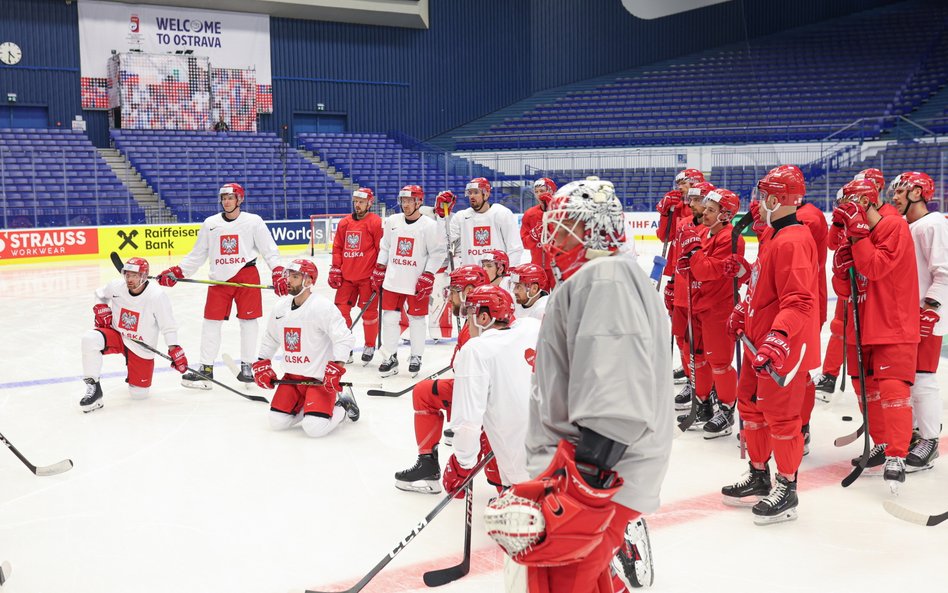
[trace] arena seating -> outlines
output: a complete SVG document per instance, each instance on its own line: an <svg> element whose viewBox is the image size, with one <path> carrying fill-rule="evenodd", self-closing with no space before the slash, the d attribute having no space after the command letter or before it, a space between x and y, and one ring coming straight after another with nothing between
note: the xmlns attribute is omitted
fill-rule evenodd
<svg viewBox="0 0 948 593"><path fill-rule="evenodd" d="M276 134L243 132L223 134L211 132L175 131L113 130L111 134L115 147L125 154L149 185L173 211L181 222L198 221L220 211L217 191L223 183L238 182L247 190L247 210L269 219L306 218L311 214L346 212L350 210L350 196L344 187L294 150L288 149Z"/></svg>
<svg viewBox="0 0 948 593"><path fill-rule="evenodd" d="M16 228L40 226L74 226L78 225L135 223L144 221L144 213L83 133L78 131L55 129L0 129L0 193L3 197L3 224L5 228Z"/></svg>

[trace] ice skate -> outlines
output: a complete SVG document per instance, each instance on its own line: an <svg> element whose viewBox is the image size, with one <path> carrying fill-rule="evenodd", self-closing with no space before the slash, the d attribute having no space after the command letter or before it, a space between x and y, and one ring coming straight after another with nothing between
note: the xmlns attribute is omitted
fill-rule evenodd
<svg viewBox="0 0 948 593"><path fill-rule="evenodd" d="M736 507L750 507L756 505L761 499L769 494L771 490L771 480L768 465L761 469L754 468L749 462L749 471L737 482L722 488L723 504Z"/></svg>
<svg viewBox="0 0 948 593"><path fill-rule="evenodd" d="M651 586L654 580L654 575L650 541L646 522L644 518L640 517L628 524L624 538L624 543L611 561L611 568L628 589L635 588L646 588Z"/></svg>
<svg viewBox="0 0 948 593"><path fill-rule="evenodd" d="M338 393L337 398L336 405L341 406L346 412L348 419L353 422L357 422L360 417L360 410L352 392L351 388L344 388L342 392Z"/></svg>
<svg viewBox="0 0 948 593"><path fill-rule="evenodd" d="M419 374L421 368L422 362L422 357L417 355L411 355L409 361L409 372L411 377L414 378Z"/></svg>
<svg viewBox="0 0 948 593"><path fill-rule="evenodd" d="M440 467L438 457L437 446L435 446L430 454L419 454L414 467L395 473L395 487L403 491L436 494L442 492Z"/></svg>
<svg viewBox="0 0 948 593"><path fill-rule="evenodd" d="M181 378L181 383L184 387L196 389L210 390L213 384L207 379L213 379L213 365L207 365L201 364L200 371L206 378L199 375L192 371L185 373Z"/></svg>
<svg viewBox="0 0 948 593"><path fill-rule="evenodd" d="M693 391L689 382L675 398L675 407L676 411L680 411L689 410L691 406L691 402Z"/></svg>
<svg viewBox="0 0 948 593"><path fill-rule="evenodd" d="M827 374L821 374L814 379L816 393L816 397L820 402L829 403L836 389L837 376Z"/></svg>
<svg viewBox="0 0 948 593"><path fill-rule="evenodd" d="M681 384L687 383L688 379L686 374L684 368L680 367L675 369L673 375L674 382L676 385Z"/></svg>
<svg viewBox="0 0 948 593"><path fill-rule="evenodd" d="M911 448L909 453L905 459L905 469L906 473L912 473L932 468L934 460L939 456L938 445L939 441L938 438L928 439L923 439L919 438Z"/></svg>
<svg viewBox="0 0 948 593"><path fill-rule="evenodd" d="M705 423L703 427L705 440L709 440L730 435L732 433L734 421L734 406L718 403L716 411L712 418Z"/></svg>
<svg viewBox="0 0 948 593"><path fill-rule="evenodd" d="M886 456L883 477L885 483L890 487L890 492L894 495L899 495L901 485L905 482L906 470L906 459L892 456Z"/></svg>
<svg viewBox="0 0 948 593"><path fill-rule="evenodd" d="M84 378L83 380L86 384L86 388L85 393L80 402L80 406L83 412L87 413L103 407L103 394L100 383L96 380L91 378Z"/></svg>
<svg viewBox="0 0 948 593"><path fill-rule="evenodd" d="M705 424L713 418L713 407L711 397L707 399L705 400L697 400L695 404L696 408L696 416L693 424L687 429L690 431L702 430ZM677 421L680 424L688 415L688 413L678 416Z"/></svg>
<svg viewBox="0 0 948 593"><path fill-rule="evenodd" d="M796 491L797 487L796 481L790 481L778 473L773 489L769 495L758 502L752 509L755 525L765 525L788 521L797 520L797 512L798 500Z"/></svg>
<svg viewBox="0 0 948 593"><path fill-rule="evenodd" d="M397 355L393 354L379 366L379 373L382 378L395 375L398 375L398 364Z"/></svg>
<svg viewBox="0 0 948 593"><path fill-rule="evenodd" d="M242 383L248 384L244 386L248 388L255 383L254 382L252 367L250 363L246 363L242 362L240 366L240 371L237 376L237 380Z"/></svg>
<svg viewBox="0 0 948 593"><path fill-rule="evenodd" d="M882 474L884 465L886 460L885 453L886 444L877 444L871 449L867 464L862 473L867 476L878 476ZM858 466L861 456L857 456L851 460L852 467Z"/></svg>
<svg viewBox="0 0 948 593"><path fill-rule="evenodd" d="M375 350L375 346L366 346L362 352L361 359L363 366L367 366L372 360L374 356Z"/></svg>

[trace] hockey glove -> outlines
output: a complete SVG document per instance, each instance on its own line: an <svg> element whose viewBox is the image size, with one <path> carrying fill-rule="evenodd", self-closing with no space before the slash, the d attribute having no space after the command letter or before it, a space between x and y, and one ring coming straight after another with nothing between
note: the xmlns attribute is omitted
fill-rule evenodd
<svg viewBox="0 0 948 593"><path fill-rule="evenodd" d="M502 481L497 464L496 457L494 457L484 466L484 474L487 481L498 489L498 493L502 492L503 487ZM480 437L480 451L478 455L478 463L487 455L492 452L492 448L487 437L486 432L482 431Z"/></svg>
<svg viewBox="0 0 948 593"><path fill-rule="evenodd" d="M471 470L463 468L457 460L456 455L452 454L444 469L442 477L442 482L445 489L449 493L454 492L469 475ZM456 493L455 498L459 499L464 497L463 490Z"/></svg>
<svg viewBox="0 0 948 593"><path fill-rule="evenodd" d="M335 362L331 361L328 362L324 372L323 380L323 387L327 390L336 393L341 392L340 380L346 372L345 367Z"/></svg>
<svg viewBox="0 0 948 593"><path fill-rule="evenodd" d="M790 354L790 345L788 337L781 332L770 331L764 341L758 349L757 354L752 362L752 366L758 371L758 375L764 377L770 377L765 368L768 363L776 372L780 372Z"/></svg>
<svg viewBox="0 0 948 593"><path fill-rule="evenodd" d="M542 221L532 227L529 232L530 239L539 245L542 238L543 226Z"/></svg>
<svg viewBox="0 0 948 593"><path fill-rule="evenodd" d="M727 321L726 329L729 337L736 341L740 333L744 333L745 329L746 311L743 302L739 302L733 309Z"/></svg>
<svg viewBox="0 0 948 593"><path fill-rule="evenodd" d="M275 294L279 297L286 296L289 294L288 287L288 281L284 274L284 266L278 266L272 269L272 282Z"/></svg>
<svg viewBox="0 0 948 593"><path fill-rule="evenodd" d="M732 254L724 260L723 269L723 274L728 277L736 277L742 282L749 280L749 272L751 265L741 256L737 254Z"/></svg>
<svg viewBox="0 0 948 593"><path fill-rule="evenodd" d="M113 320L111 308L105 304L101 303L94 305L93 310L95 317L95 328L108 328L112 327L112 320Z"/></svg>
<svg viewBox="0 0 948 593"><path fill-rule="evenodd" d="M854 264L851 246L847 244L843 244L834 252L833 261L833 275L843 280L848 280L848 274L849 270Z"/></svg>
<svg viewBox="0 0 948 593"><path fill-rule="evenodd" d="M675 190L667 192L663 198L657 203L656 210L663 216L668 216L672 209L680 210L682 202L682 192Z"/></svg>
<svg viewBox="0 0 948 593"><path fill-rule="evenodd" d="M869 236L870 229L865 209L858 202L845 202L834 209L832 219L834 224L843 224L847 238L860 239Z"/></svg>
<svg viewBox="0 0 948 593"><path fill-rule="evenodd" d="M328 285L333 289L338 289L342 286L343 280L342 272L340 268L333 265L330 269L328 277Z"/></svg>
<svg viewBox="0 0 948 593"><path fill-rule="evenodd" d="M374 292L378 292L382 287L385 278L386 270L386 266L379 264L377 264L370 278L370 285L373 291Z"/></svg>
<svg viewBox="0 0 948 593"><path fill-rule="evenodd" d="M457 202L457 197L450 191L442 191L436 197L434 210L437 216L443 218L447 215L450 215Z"/></svg>
<svg viewBox="0 0 948 593"><path fill-rule="evenodd" d="M830 250L835 250L840 246L844 244L846 240L846 235L845 228L840 224L833 223L829 227L827 245Z"/></svg>
<svg viewBox="0 0 948 593"><path fill-rule="evenodd" d="M178 345L171 345L168 350L168 354L171 359L171 367L183 375L188 369L188 363L183 349Z"/></svg>
<svg viewBox="0 0 948 593"><path fill-rule="evenodd" d="M920 337L925 338L932 336L934 327L940 319L939 315L936 311L929 309L921 309L920 314Z"/></svg>
<svg viewBox="0 0 948 593"><path fill-rule="evenodd" d="M752 217L753 222L752 225L752 229L759 237L767 228L766 222L761 219L760 210L760 203L757 201L752 201L749 206L749 211Z"/></svg>
<svg viewBox="0 0 948 593"><path fill-rule="evenodd" d="M269 389L273 389L273 382L278 377L271 367L271 360L269 359L255 361L251 366L253 373L255 383L262 388Z"/></svg>
<svg viewBox="0 0 948 593"><path fill-rule="evenodd" d="M423 272L417 281L415 289L416 297L420 299L429 297L432 293L434 282L434 275L430 272Z"/></svg>
<svg viewBox="0 0 948 593"><path fill-rule="evenodd" d="M174 286L177 282L177 280L184 278L184 274L182 270L179 266L172 266L161 273L157 278L158 282L161 286L170 287Z"/></svg>
<svg viewBox="0 0 948 593"><path fill-rule="evenodd" d="M663 290L664 304L670 315L673 311L674 303L674 282L670 281L665 286Z"/></svg>

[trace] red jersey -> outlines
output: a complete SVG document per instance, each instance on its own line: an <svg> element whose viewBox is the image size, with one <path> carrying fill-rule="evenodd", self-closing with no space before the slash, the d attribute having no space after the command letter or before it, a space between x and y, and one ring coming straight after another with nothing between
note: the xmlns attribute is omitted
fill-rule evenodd
<svg viewBox="0 0 948 593"><path fill-rule="evenodd" d="M677 240L679 230L683 221L693 221L693 214L690 208L687 204L683 204L679 209L675 210L674 216L660 216L659 225L656 231L657 236L662 242L670 241L667 257L666 265L663 271L663 275L671 277L675 274L675 270L678 257ZM674 231L670 238L668 233L670 224L674 219Z"/></svg>
<svg viewBox="0 0 948 593"><path fill-rule="evenodd" d="M693 284L693 312L700 312L716 309L724 316L728 316L733 308L733 279L723 274L725 260L731 255L731 241L733 226L727 223L712 236L709 231L702 242L702 247L693 254L690 261ZM738 237L736 254L744 256L745 248L743 237Z"/></svg>
<svg viewBox="0 0 948 593"><path fill-rule="evenodd" d="M920 342L919 309L919 295L916 260L913 240L907 222L900 216L885 216L875 226L868 237L857 242L852 247L854 265L857 271L857 283L866 286L864 293L859 295L861 342L865 345L915 343ZM834 274L833 285L839 297L850 297L850 280L837 278ZM854 324L850 307L847 336L855 344Z"/></svg>
<svg viewBox="0 0 948 593"><path fill-rule="evenodd" d="M376 263L383 232L381 219L378 215L369 212L361 220L355 220L351 214L346 216L338 223L333 242L332 265L341 269L343 278L349 282L357 283L368 279L371 275Z"/></svg>
<svg viewBox="0 0 948 593"><path fill-rule="evenodd" d="M776 220L776 226L767 242L767 248L761 251L752 268L750 285L746 302L746 334L754 344L760 345L770 331L777 330L787 334L791 350L784 367L788 370L794 367L800 359L801 347L806 344L806 351L798 372L803 373L819 366L821 357L819 319L816 245L809 231L793 218L781 224L785 219Z"/></svg>
<svg viewBox="0 0 948 593"><path fill-rule="evenodd" d="M901 215L898 211L892 204L888 203L883 203L878 209L879 214L884 217L891 216L901 217Z"/></svg>
<svg viewBox="0 0 948 593"><path fill-rule="evenodd" d="M687 228L693 228L703 238L707 236L708 231L708 227L696 222L692 215L687 218L679 220L678 231L675 236L674 249L670 246L669 253L668 264L672 265L674 270L677 265L678 256L681 231ZM688 302L687 280L684 275L680 274L675 271L674 274L675 283L674 294L674 305L678 307L688 308ZM699 298L700 286L696 288L695 285L692 285L691 294L693 308Z"/></svg>
<svg viewBox="0 0 948 593"><path fill-rule="evenodd" d="M453 368L454 361L457 354L466 342L470 339L470 335L469 324L465 322L459 334L456 346L452 354L450 364Z"/></svg>
<svg viewBox="0 0 948 593"><path fill-rule="evenodd" d="M801 222L810 232L816 244L817 252L818 277L819 287L820 324L825 323L827 318L827 289L826 274L827 248L829 233L829 228L824 213L813 205L805 202L796 212L797 220Z"/></svg>
<svg viewBox="0 0 948 593"><path fill-rule="evenodd" d="M544 251L539 243L542 233L542 218L544 212L539 203L527 209L524 213L522 217L520 234L524 247L530 251L531 257L531 262L544 268L547 273L548 278L553 278L552 269L549 261L544 261L550 259L544 257ZM513 261L510 265L517 265Z"/></svg>

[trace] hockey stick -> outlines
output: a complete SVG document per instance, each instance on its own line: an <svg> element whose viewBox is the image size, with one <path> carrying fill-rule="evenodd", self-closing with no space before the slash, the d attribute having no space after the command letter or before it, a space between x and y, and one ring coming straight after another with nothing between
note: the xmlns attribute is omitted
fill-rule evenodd
<svg viewBox="0 0 948 593"><path fill-rule="evenodd" d="M861 325L858 307L858 289L855 265L849 268L851 298L853 305L853 326L855 337L855 346L857 355L858 373L860 384L860 400L863 416L863 422L862 427L864 439L864 450L857 464L850 473L841 482L842 487L848 487L858 478L867 466L870 453L870 436L868 432L868 410L865 375L861 339Z"/></svg>
<svg viewBox="0 0 948 593"><path fill-rule="evenodd" d="M847 360L847 336L848 314L848 306L849 302L847 298L844 304L843 335L842 333L842 347L843 357L841 371L841 376L840 391L845 392Z"/></svg>
<svg viewBox="0 0 948 593"><path fill-rule="evenodd" d="M651 276L656 283L656 291L661 293L662 277L662 273L667 263L667 255L670 243L670 234L674 224L674 217L675 209L671 208L665 216L668 220L666 228L666 237L663 243L662 255L653 257L653 268Z"/></svg>
<svg viewBox="0 0 948 593"><path fill-rule="evenodd" d="M799 359L796 365L784 376L779 375L769 362L765 365L764 369L779 386L783 387L790 383L795 376L801 364L806 351L806 344L804 343L801 348ZM757 349L747 336L741 331L738 336L754 357L757 355Z"/></svg>
<svg viewBox="0 0 948 593"><path fill-rule="evenodd" d="M494 456L492 451L486 455L473 467L468 475L454 492L447 494L435 508L430 512L374 567L359 581L353 587L337 593L356 593L361 590L398 554L453 500L457 493L466 488L474 478ZM333 593L314 590L306 590L306 593Z"/></svg>
<svg viewBox="0 0 948 593"><path fill-rule="evenodd" d="M696 381L695 374L696 370L692 312L692 307L691 274L689 269L685 276L687 284L687 321L688 341L690 358L689 363L690 372L689 381L691 388L691 407L688 415L679 422L678 426L679 430L683 433L691 427L696 419L698 402L696 388Z"/></svg>
<svg viewBox="0 0 948 593"><path fill-rule="evenodd" d="M741 220L738 224L732 227L731 242L731 253L736 255L737 249L738 241L742 233L753 222L753 217L748 213ZM739 429L740 457L742 460L746 459L746 444L743 418L740 414L735 401L735 411L737 412ZM736 307L740 301L740 290L738 277L736 275L732 280L733 303ZM739 379L741 373L742 357L741 345L735 340L736 370ZM746 273L750 274L750 269Z"/></svg>
<svg viewBox="0 0 948 593"><path fill-rule="evenodd" d="M273 289L274 287L270 285L240 283L224 281L205 280L199 279L179 278L175 277L176 282L226 286L259 289ZM113 264L117 270L121 273L124 266L124 263L116 252L111 252L110 257ZM147 278L157 280L158 276L147 276Z"/></svg>
<svg viewBox="0 0 948 593"><path fill-rule="evenodd" d="M373 291L366 303L352 322L350 328L355 326L355 325L361 318L368 308L374 301L378 294L377 292Z"/></svg>
<svg viewBox="0 0 948 593"><path fill-rule="evenodd" d="M255 395L248 395L219 382L197 370L190 367L185 367L190 371L196 375L240 396L251 401L257 401L269 404L269 400L261 396ZM128 338L133 342L146 349L167 360L172 361L171 357L141 341L133 338Z"/></svg>
<svg viewBox="0 0 948 593"><path fill-rule="evenodd" d="M429 587L436 587L444 585L459 579L468 574L470 570L471 556L472 518L473 496L473 482L468 484L465 496L465 502L466 506L465 517L464 551L462 561L457 565L424 573L423 578L425 584Z"/></svg>
<svg viewBox="0 0 948 593"><path fill-rule="evenodd" d="M309 380L284 380L275 380L271 383L274 385L284 384L295 385L314 386L323 385L323 381ZM223 352L222 357L225 364L235 376L239 374L240 370L235 361L229 354ZM361 388L368 387L381 387L381 383L363 383L341 382L338 384L342 387L357 387Z"/></svg>
<svg viewBox="0 0 948 593"><path fill-rule="evenodd" d="M948 512L937 515L928 515L908 509L891 500L884 500L883 505L884 509L891 515L902 520L924 526L934 526L948 520Z"/></svg>
<svg viewBox="0 0 948 593"><path fill-rule="evenodd" d="M834 446L839 447L843 447L848 445L856 441L859 437L863 435L864 431L864 426L860 425L855 432L838 438L834 440Z"/></svg>
<svg viewBox="0 0 948 593"><path fill-rule="evenodd" d="M38 467L34 465L24 456L18 451L14 445L0 433L0 441L9 448L20 461L36 476L51 476L63 473L73 468L73 463L70 459L66 459L51 465Z"/></svg>
<svg viewBox="0 0 948 593"><path fill-rule="evenodd" d="M396 392L373 389L367 390L367 395L371 396L388 397L398 397L413 390L413 389L420 381L400 391ZM442 374L452 369L450 365L436 372L422 380L422 381L435 379Z"/></svg>
<svg viewBox="0 0 948 593"><path fill-rule="evenodd" d="M455 270L454 261L454 254L452 250L452 243L450 237L450 221L449 216L450 212L447 203L443 207L445 226L447 257L451 273ZM462 328L460 316L455 316L455 325L459 336ZM447 306L452 307L450 300L446 305Z"/></svg>

